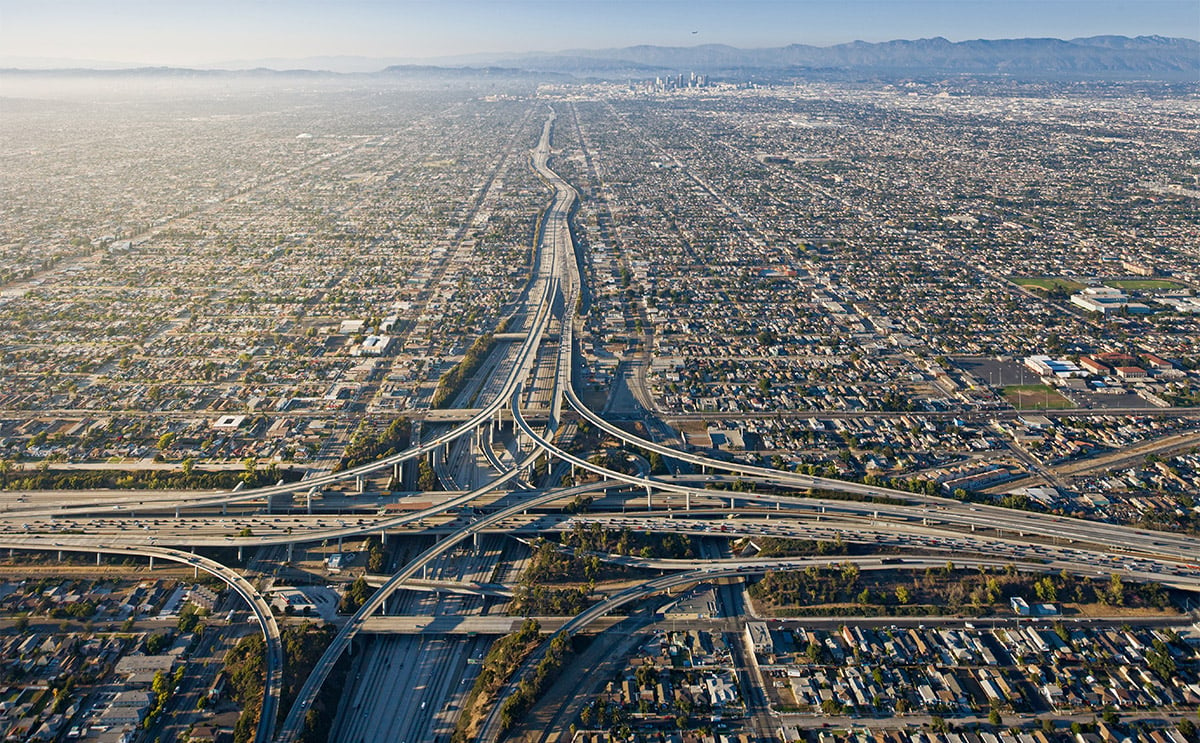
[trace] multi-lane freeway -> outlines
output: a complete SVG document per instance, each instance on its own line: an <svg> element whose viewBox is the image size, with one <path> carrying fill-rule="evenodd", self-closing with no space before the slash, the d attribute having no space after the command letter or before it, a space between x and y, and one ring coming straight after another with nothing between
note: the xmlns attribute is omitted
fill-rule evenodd
<svg viewBox="0 0 1200 743"><path fill-rule="evenodd" d="M92 502L35 497L0 504L0 548L74 551L159 557L191 565L220 577L249 603L260 623L268 648L265 702L257 740L294 741L302 731L307 712L336 662L373 617L399 601L409 612L463 616L480 610L476 597L443 595L414 602L396 593L420 578L424 589L453 585L460 593L499 591L487 581L494 564L484 561L455 573L447 557L484 533L522 534L586 524L713 537L768 536L838 540L896 552L902 557L855 556L824 559L669 561L600 556L665 573L615 594L563 624L571 633L618 609L674 586L852 560L863 569L920 569L944 565L949 557L960 566L1016 565L1020 570L1088 575L1117 573L1134 580L1153 581L1185 590L1200 591L1200 540L1191 537L988 506L724 461L630 434L591 410L576 393L573 378L581 363L575 338L578 301L584 288L569 222L577 191L550 168L555 113L550 111L529 163L553 194L537 230L534 264L510 338L488 363L456 404L475 406L436 425L432 436L406 451L338 473L320 474L295 483L220 493L144 493L111 496ZM235 570L174 547L254 548L322 542L390 532L435 533L440 540L383 579L378 590L342 627L305 682L277 732L273 730L283 670L278 628L260 592ZM453 718L448 706L471 658L484 647L405 637L371 652L358 666L350 698L342 703L337 740L375 739L387 717L413 720L403 734L422 740L441 733ZM270 514L270 498L330 486L430 455L445 483L469 488L409 513L391 516ZM657 477L616 472L570 453L555 440L565 430L564 407L619 441L698 468L699 474ZM567 517L530 511L600 490L617 500L648 498L647 511ZM601 482L572 487L523 488L535 461L545 457L601 476ZM775 493L735 493L711 489L734 479L761 483ZM492 445L497 423L510 415L514 423L515 449ZM468 458L486 462L496 473L474 488L476 470ZM267 512L224 515L222 508L262 504ZM365 697L377 690L390 700L386 709ZM544 427L529 421L530 408L544 416ZM823 493L843 493L857 500L818 497ZM499 734L492 719L484 737ZM669 497L677 509L661 510ZM473 508L487 500L487 511Z"/></svg>

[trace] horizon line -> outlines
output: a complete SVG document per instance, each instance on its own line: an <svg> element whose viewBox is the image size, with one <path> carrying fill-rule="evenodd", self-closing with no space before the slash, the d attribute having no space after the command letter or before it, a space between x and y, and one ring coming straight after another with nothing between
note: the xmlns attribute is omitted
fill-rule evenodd
<svg viewBox="0 0 1200 743"><path fill-rule="evenodd" d="M1103 38L1154 39L1200 43L1200 39L1187 36L1100 34L1067 38L1052 36L975 37L956 40L940 35L912 38L894 38L875 42L856 39L824 45L795 42L774 46L741 47L722 42L709 42L693 45L635 44L611 47L579 47L554 51L538 50L478 52L422 57L396 57L339 53L317 53L291 57L275 55L261 58L263 62L303 62L309 60L353 60L382 63L384 67L373 70L340 71L332 69L299 67L273 67L259 64L253 59L224 60L186 64L105 59L74 59L70 58L15 56L10 59L26 64L12 63L0 55L0 70L7 71L51 72L62 71L128 72L142 70L171 70L213 72L317 72L341 75L368 74L399 66L423 66L471 69L470 62L450 60L493 59L484 67L496 67L503 57L516 58L540 55L555 56L646 48L692 50L707 47L722 47L750 52L802 47L828 49L857 44L882 45L900 42L941 41L956 45L977 42L990 42L1044 40L1070 43L1074 41ZM70 66L27 67L27 63L40 61L61 62ZM238 67L239 63L254 66ZM106 65L100 67L86 65Z"/></svg>

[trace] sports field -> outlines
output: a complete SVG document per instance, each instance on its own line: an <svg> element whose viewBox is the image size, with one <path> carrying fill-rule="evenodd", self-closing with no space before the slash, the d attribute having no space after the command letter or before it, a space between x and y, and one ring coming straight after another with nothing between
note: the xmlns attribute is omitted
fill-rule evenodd
<svg viewBox="0 0 1200 743"><path fill-rule="evenodd" d="M1059 289L1072 293L1077 292L1084 288L1084 284L1072 280L1053 277L1027 277L1015 276L1009 278L1012 282L1029 289L1037 289L1047 293Z"/></svg>
<svg viewBox="0 0 1200 743"><path fill-rule="evenodd" d="M1068 409L1076 406L1051 387L1043 384L1031 384L1029 385L1012 385L1003 387L1003 395L1008 402L1019 410L1047 410Z"/></svg>

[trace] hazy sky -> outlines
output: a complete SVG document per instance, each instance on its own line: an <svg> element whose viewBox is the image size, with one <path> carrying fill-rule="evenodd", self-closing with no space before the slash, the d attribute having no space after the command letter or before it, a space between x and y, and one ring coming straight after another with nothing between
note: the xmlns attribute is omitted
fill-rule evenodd
<svg viewBox="0 0 1200 743"><path fill-rule="evenodd" d="M420 58L487 52L549 51L647 44L690 46L705 43L722 43L748 48L800 43L826 45L859 39L868 41L944 36L952 40L1038 36L1066 38L1103 34L1200 37L1200 2L1193 0L702 0L198 0L0 0L0 57L10 59L43 57L155 64L196 65L236 60L327 55Z"/></svg>

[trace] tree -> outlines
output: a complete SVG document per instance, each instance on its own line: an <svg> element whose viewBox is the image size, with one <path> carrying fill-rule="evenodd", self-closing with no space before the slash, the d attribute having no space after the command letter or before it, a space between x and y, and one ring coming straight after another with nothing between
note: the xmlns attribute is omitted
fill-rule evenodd
<svg viewBox="0 0 1200 743"><path fill-rule="evenodd" d="M1157 676L1165 682L1175 676L1176 668L1175 659L1171 657L1171 653L1165 642L1156 639L1146 653L1146 663Z"/></svg>
<svg viewBox="0 0 1200 743"><path fill-rule="evenodd" d="M382 544L381 540L376 537L369 537L367 541L367 549L368 553L366 565L367 571L373 573L379 573L384 571L387 560L387 551Z"/></svg>
<svg viewBox="0 0 1200 743"><path fill-rule="evenodd" d="M1053 602L1057 600L1057 590L1052 579L1047 576L1036 581L1034 585L1035 593L1040 600Z"/></svg>
<svg viewBox="0 0 1200 743"><path fill-rule="evenodd" d="M149 636L145 642L145 652L149 655L156 655L165 649L170 639L170 633L162 632L164 633L155 633Z"/></svg>
<svg viewBox="0 0 1200 743"><path fill-rule="evenodd" d="M823 656L824 652L823 648L811 639L806 649L806 656L811 663L819 663Z"/></svg>
<svg viewBox="0 0 1200 743"><path fill-rule="evenodd" d="M1110 581L1107 596L1108 602L1114 605L1119 606L1124 605L1125 599L1123 582L1119 574L1113 573L1110 577Z"/></svg>
<svg viewBox="0 0 1200 743"><path fill-rule="evenodd" d="M422 491L433 491L438 489L439 480L434 469L427 461L421 460L418 465L418 488Z"/></svg>
<svg viewBox="0 0 1200 743"><path fill-rule="evenodd" d="M821 704L821 709L823 713L829 716L834 716L841 715L844 711L843 705L834 699L824 699Z"/></svg>
<svg viewBox="0 0 1200 743"><path fill-rule="evenodd" d="M351 585L339 604L338 611L347 614L351 614L357 611L370 597L373 592L363 577L358 577Z"/></svg>
<svg viewBox="0 0 1200 743"><path fill-rule="evenodd" d="M187 633L195 631L199 627L202 618L205 612L197 607L189 602L180 613L177 623L177 629L181 632Z"/></svg>
<svg viewBox="0 0 1200 743"><path fill-rule="evenodd" d="M176 438L176 434L168 431L160 436L157 442L157 447L160 451L164 451L172 445Z"/></svg>
<svg viewBox="0 0 1200 743"><path fill-rule="evenodd" d="M243 481L248 483L253 480L257 473L257 459L253 457L248 457L243 460L244 473L242 477Z"/></svg>
<svg viewBox="0 0 1200 743"><path fill-rule="evenodd" d="M994 707L989 711L988 720L991 725L998 726L1002 724L1002 717L999 710Z"/></svg>
<svg viewBox="0 0 1200 743"><path fill-rule="evenodd" d="M933 715L930 722L932 730L935 732L944 733L949 732L949 724L942 716Z"/></svg>
<svg viewBox="0 0 1200 743"><path fill-rule="evenodd" d="M911 599L911 592L906 586L898 586L895 590L895 595L899 604L908 604Z"/></svg>

